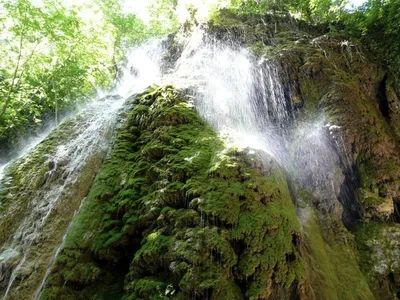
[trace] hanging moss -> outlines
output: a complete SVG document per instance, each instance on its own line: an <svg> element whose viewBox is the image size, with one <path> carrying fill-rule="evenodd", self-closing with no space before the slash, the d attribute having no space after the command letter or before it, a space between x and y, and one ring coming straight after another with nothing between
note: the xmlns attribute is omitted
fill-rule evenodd
<svg viewBox="0 0 400 300"><path fill-rule="evenodd" d="M282 290L287 290L285 296L296 294L298 288L304 280L305 270L299 252L299 228L284 174L274 162L261 163L262 158L239 149L226 150L224 144L212 129L202 121L190 105L183 101L172 87L153 87L137 98L136 104L118 135L113 149L103 166L85 204L72 227L40 299L52 299L83 294L103 299L108 286L125 286L118 292L126 299L204 299L267 299Z"/></svg>
<svg viewBox="0 0 400 300"><path fill-rule="evenodd" d="M302 254L306 262L307 270L307 277L309 280L309 297L315 299L352 299L357 300L375 299L370 289L368 281L359 266L359 257L353 237L344 227L340 220L313 212L310 208L306 208L304 213L308 215L303 229L304 235L304 246Z"/></svg>

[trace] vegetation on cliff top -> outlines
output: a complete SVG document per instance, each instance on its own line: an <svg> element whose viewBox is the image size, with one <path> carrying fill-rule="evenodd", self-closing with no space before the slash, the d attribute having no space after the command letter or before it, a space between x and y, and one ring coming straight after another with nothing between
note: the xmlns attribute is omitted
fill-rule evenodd
<svg viewBox="0 0 400 300"><path fill-rule="evenodd" d="M0 81L0 155L11 147L17 135L25 135L40 128L48 121L58 123L64 112L79 103L89 100L98 89L108 89L117 75L117 64L126 48L152 36L163 35L171 30L164 24L156 23L147 25L133 14L124 14L116 1L63 2L48 0L38 1L22 0L13 1L7 0L0 0Z"/></svg>

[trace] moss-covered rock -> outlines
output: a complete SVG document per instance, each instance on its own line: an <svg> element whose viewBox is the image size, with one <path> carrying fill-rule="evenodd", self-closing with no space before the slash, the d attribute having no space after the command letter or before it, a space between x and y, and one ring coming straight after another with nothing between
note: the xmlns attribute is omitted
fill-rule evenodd
<svg viewBox="0 0 400 300"><path fill-rule="evenodd" d="M399 241L400 235L400 225L389 222L364 222L355 227L355 236L360 255L359 261L361 266L369 281L371 288L375 295L376 299L397 299L400 282L399 273L400 275L400 245Z"/></svg>
<svg viewBox="0 0 400 300"><path fill-rule="evenodd" d="M86 110L63 123L29 153L25 156L13 162L6 170L5 177L0 183L3 188L4 197L0 204L0 267L1 271L0 288L0 295L4 295L10 283L7 298L24 299L32 298L45 276L48 267L75 213L79 208L82 200L87 194L106 154L106 150L102 144L111 136L112 128L98 128L96 138L90 149L85 148L86 153L82 156L79 147L73 147L73 143L86 128L88 119L86 114L92 112Z"/></svg>
<svg viewBox="0 0 400 300"><path fill-rule="evenodd" d="M311 40L310 45L303 45L300 49L297 45L294 53L290 50L281 52L281 64L286 76L286 82L295 82L292 93L300 96L305 105L300 110L300 116L312 113L316 114L322 112L329 117L330 122L342 128L336 133L337 139L336 143L340 145L341 155L349 162L351 170L356 173L357 180L355 184L359 186L358 198L361 205L361 214L365 218L386 220L394 216L394 208L390 205L399 195L400 158L397 143L393 129L387 121L380 105L380 86L385 74L383 69L374 64L368 62L356 45L334 38L326 36ZM297 57L292 58L295 53Z"/></svg>
<svg viewBox="0 0 400 300"><path fill-rule="evenodd" d="M298 291L305 278L305 269L300 254L300 230L284 174L274 161L253 155L239 149L225 149L224 144L212 129L202 121L190 105L183 101L172 87L153 87L137 98L137 103L128 117L126 123L120 130L112 152L103 167L82 210L73 226L40 299L75 298L85 295L106 300L104 291L111 287L120 286L118 294L125 299L189 299L263 299L293 297Z"/></svg>
<svg viewBox="0 0 400 300"><path fill-rule="evenodd" d="M277 63L287 102L292 103L293 127L324 115L329 125L322 136L334 157L329 157L328 168L311 169L307 162L292 166L301 170L287 182L287 175L275 161L263 153L250 154L248 150L232 148L227 149L223 141L197 114L172 86L150 88L137 97L124 125L120 128L112 150L102 167L82 209L69 230L63 249L57 258L41 295L41 299L376 299L395 299L400 290L399 235L400 205L399 98L400 90L396 82L385 69L371 62L358 45L288 18L238 16L222 9L207 28L217 39L225 40L234 45L247 45L256 55L274 59ZM14 184L6 183L0 191L4 212L15 204L17 216L22 218L28 205L24 197L30 190L18 191L16 187L24 184L40 190L54 166L46 158L32 154L33 161L12 168ZM29 263L20 271L18 279L24 289L24 279L43 274L43 268L38 271L35 265ZM9 215L6 219L0 219L0 240L4 242L15 222ZM83 191L76 200L88 192L93 172L88 172L76 190ZM1 255L8 258L10 266L15 266L21 253L6 250ZM302 148L293 142L291 150L293 156L302 155ZM180 45L173 45L172 54L176 59L181 50ZM58 210L70 217L72 209L60 206ZM58 238L68 222L59 222ZM93 157L95 169L99 167L100 157ZM50 138L42 147L54 148ZM15 192L18 196L18 202L11 201Z"/></svg>

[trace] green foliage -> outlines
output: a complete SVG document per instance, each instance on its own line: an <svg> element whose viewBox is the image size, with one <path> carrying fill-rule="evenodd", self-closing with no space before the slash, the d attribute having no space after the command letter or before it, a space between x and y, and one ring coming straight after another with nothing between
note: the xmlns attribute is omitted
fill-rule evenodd
<svg viewBox="0 0 400 300"><path fill-rule="evenodd" d="M124 12L120 1L105 0L103 1L97 1L99 4L108 22L114 27L115 37L114 47L118 50L117 56L120 57L126 52L127 48L137 45L146 40L152 37L160 37L178 30L178 25L174 11L176 4L176 0L157 0L151 1L148 5L148 11L150 20L146 23L132 12Z"/></svg>
<svg viewBox="0 0 400 300"><path fill-rule="evenodd" d="M367 48L372 51L377 58L390 68L391 72L398 77L400 68L400 41L398 38L398 34L400 26L400 5L399 1L393 0L370 0L365 5L351 13L346 14L342 19L346 26L345 31L355 37L360 39Z"/></svg>
<svg viewBox="0 0 400 300"><path fill-rule="evenodd" d="M178 4L174 1L152 1L149 6L150 19L147 25L133 13L123 12L119 1L89 1L79 5L64 4L53 0L46 0L35 2L28 0L0 0L0 26L0 52L5 54L0 59L0 141L3 147L12 143L15 136L41 127L46 120L53 117L57 123L62 112L90 98L96 88L106 88L110 86L117 72L117 62L123 55L128 47L135 45L151 37L159 37L178 29L174 8Z"/></svg>
<svg viewBox="0 0 400 300"><path fill-rule="evenodd" d="M231 0L231 3L225 8L237 15L242 16L260 16L262 17L268 15L275 17L277 22L281 17L289 17L290 15L294 15L298 18L304 19L311 23L316 24L331 22L337 22L344 11L344 4L347 3L343 0L263 0L259 1L255 0ZM219 10L211 16L211 19L215 19L220 12Z"/></svg>
<svg viewBox="0 0 400 300"><path fill-rule="evenodd" d="M97 15L83 19L82 14L88 11L88 7L65 7L53 1L44 1L43 5L35 6L28 0L2 1L0 5L4 6L5 15L0 15L0 25L2 29L0 51L5 54L0 59L0 140L3 145L18 133L23 133L28 128L36 128L41 126L46 114L54 115L57 123L58 114L67 108L73 107L77 103L86 100L93 92L95 87L107 87L111 83L113 71L111 67L112 47L112 32L110 27L99 19Z"/></svg>

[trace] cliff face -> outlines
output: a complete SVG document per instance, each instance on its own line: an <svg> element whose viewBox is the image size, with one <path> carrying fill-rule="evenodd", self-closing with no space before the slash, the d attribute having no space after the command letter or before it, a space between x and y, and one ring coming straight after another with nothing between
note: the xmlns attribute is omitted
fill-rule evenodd
<svg viewBox="0 0 400 300"><path fill-rule="evenodd" d="M70 178L68 164L64 160L63 165L55 158L57 146L67 144L68 139L73 131L73 122L64 124L26 157L17 162L10 168L2 185L4 189L1 197L0 240L1 249L0 270L1 277L0 290L3 296L9 287L9 295L19 299L27 299L34 294L46 272L47 267L66 230L74 214L78 209L82 200L87 194L105 155L105 151L100 151L89 156L86 162L82 161L83 166L81 170L75 172L73 182ZM68 186L68 192L62 192L63 186ZM10 282L15 286L11 288Z"/></svg>
<svg viewBox="0 0 400 300"><path fill-rule="evenodd" d="M371 62L358 46L342 39L325 36L297 41L278 53L286 83L289 88L288 94L297 99L303 104L298 113L300 119L323 111L329 118L329 122L341 127L330 131L332 139L340 149L342 160L339 165L344 178L336 201L329 206L341 206L340 213L335 216L334 210L318 205L317 210L324 214L328 211L330 217L340 218L355 239L355 253L362 272L363 272L376 299L396 299L399 286L398 275L400 270L397 256L399 249L396 241L399 230L398 204L400 192L400 159L398 127L398 109L399 105L395 82L385 69ZM326 215L320 219L325 224Z"/></svg>
<svg viewBox="0 0 400 300"><path fill-rule="evenodd" d="M64 122L26 155L12 162L0 176L0 289L0 297L18 299L29 299L33 297L38 289L49 267L74 215L79 209L81 203L88 193L107 153L109 140L112 136L115 120L111 116L113 111L118 109L121 103L120 99L109 97L98 103L88 105L78 114Z"/></svg>
<svg viewBox="0 0 400 300"><path fill-rule="evenodd" d="M367 53L363 53L361 47L341 37L322 35L303 25L294 26L289 20L276 27L263 25L251 18L244 21L228 14L222 14L215 26L220 35L230 33L239 37L257 53L278 61L281 67L281 77L284 83L286 98L294 105L296 122L315 119L323 114L329 123L326 134L338 156L333 158L336 176L328 176L322 181L316 181L312 172L305 172L293 180L294 197L299 204L298 217L304 215L304 207L312 206L316 217L310 218L303 229L304 255L307 259L309 291L318 299L397 299L399 288L399 266L397 237L399 233L398 203L400 194L399 107L399 85L386 69L372 62ZM350 288L355 277L366 280L356 292ZM335 193L327 194L325 188L329 183L340 188ZM293 153L302 153L301 148L293 147ZM319 246L317 240L318 232L322 237ZM323 258L327 253L329 258Z"/></svg>
<svg viewBox="0 0 400 300"><path fill-rule="evenodd" d="M28 299L37 292L49 261L43 253L54 251L82 198L87 196L66 235L62 248L50 270L39 299L364 299L396 299L400 290L400 229L399 223L400 179L400 87L384 68L372 62L359 46L339 37L324 35L318 30L289 20L245 19L224 12L207 28L216 39L234 38L236 44L247 47L259 57L274 60L290 112L290 122L287 131L289 166L283 167L275 158L259 150L232 148L200 117L186 95L172 86L154 86L131 98L132 108L124 117L124 123L117 131L113 146L102 164L106 150L96 151L88 157L71 189L49 214L50 226L31 253L38 263L25 272L19 271L11 296ZM66 162L58 167L50 160L56 146L67 142L59 138L63 130L71 136L68 122L47 139L32 153L10 169L11 180L0 194L5 218L0 219L0 242L5 243L18 222L10 216L14 211L20 219L29 212L29 204L37 193L45 193L47 184L66 181ZM17 258L1 265L2 276L13 277L10 271L21 253L9 253ZM169 51L176 59L181 50L170 36ZM18 190L18 186L30 186L25 190ZM317 129L308 125L322 123Z"/></svg>
<svg viewBox="0 0 400 300"><path fill-rule="evenodd" d="M272 53L279 64L286 96L294 108L294 123L319 117L323 113L331 124L324 133L336 154L331 158L334 169L329 176L317 178L312 169L299 165L305 171L294 177L284 171L265 153L250 154L247 150L227 149L215 132L198 117L192 107L171 87L153 88L137 98L137 102L118 136L113 151L103 167L82 211L74 225L43 292L42 299L65 298L117 297L137 299L396 299L398 266L396 237L398 233L396 203L398 195L398 161L395 108L397 103L395 89L385 70L370 62L356 46L337 38L323 37L304 37L305 33L283 32L256 49L260 55ZM247 31L242 28L239 34L231 27L228 32L246 40ZM293 144L293 156L302 155L304 149ZM335 193L325 187L332 184L337 188ZM299 35L303 36L300 41L291 41ZM247 32L254 32L250 25Z"/></svg>

